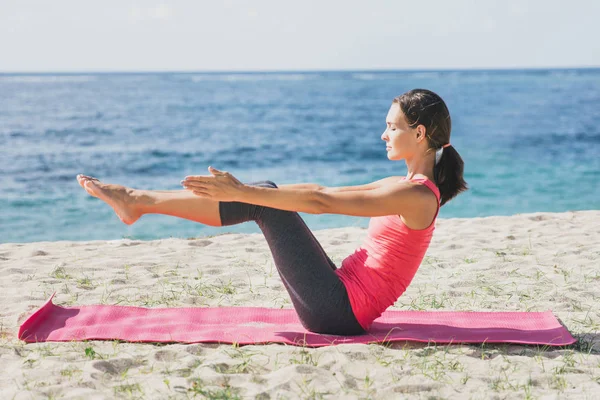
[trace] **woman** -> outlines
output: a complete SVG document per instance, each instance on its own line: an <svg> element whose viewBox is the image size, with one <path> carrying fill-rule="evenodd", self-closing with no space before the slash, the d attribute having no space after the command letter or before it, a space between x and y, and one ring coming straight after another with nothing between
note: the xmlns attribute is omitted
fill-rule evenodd
<svg viewBox="0 0 600 400"><path fill-rule="evenodd" d="M170 215L195 221L212 226L226 226L254 220L264 234L280 276L302 324L307 330L318 333L344 335L364 334L376 318L398 299L412 280L429 246L440 206L467 189L463 176L463 160L450 144L451 119L446 105L439 96L428 90L414 89L394 99L387 115L387 127L381 137L387 144L387 155L390 160L406 160L408 176L392 176L366 185L332 188L311 184L276 185L269 180L246 184L242 183L229 173L209 167L210 175L186 177L182 184L186 190L176 191L149 191L102 183L95 178L78 174L77 179L88 193L109 203L124 223L132 224L144 214L152 213ZM338 270L297 212L316 214L327 213L371 217L366 238L353 254L344 259Z"/></svg>

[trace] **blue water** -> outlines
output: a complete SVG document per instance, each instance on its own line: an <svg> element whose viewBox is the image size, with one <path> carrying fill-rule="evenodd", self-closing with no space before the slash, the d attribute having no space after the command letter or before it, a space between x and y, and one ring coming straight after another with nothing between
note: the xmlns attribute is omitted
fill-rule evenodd
<svg viewBox="0 0 600 400"><path fill-rule="evenodd" d="M444 97L453 118L452 142L465 161L465 178L471 188L440 209L440 218L503 215L541 211L559 212L600 208L600 69L573 70L241 73L78 74L36 75L0 74L0 242L115 239L126 238L149 239L211 235L225 232L260 233L254 222L225 227L212 227L164 215L144 215L134 226L123 225L107 204L88 195L74 179L78 172L139 189L180 190L180 179L191 174L208 174L207 165L230 172L243 182L269 179L278 184L308 182L331 186L356 185L407 172L404 161L388 161L381 135L392 98L412 88L429 88ZM367 227L369 218L301 213L311 230L349 226Z"/></svg>

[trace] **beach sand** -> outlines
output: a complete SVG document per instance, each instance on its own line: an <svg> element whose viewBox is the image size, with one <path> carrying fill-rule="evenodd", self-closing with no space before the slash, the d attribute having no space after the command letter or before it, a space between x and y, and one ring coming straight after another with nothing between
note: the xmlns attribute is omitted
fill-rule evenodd
<svg viewBox="0 0 600 400"><path fill-rule="evenodd" d="M600 210L557 213L538 213L499 217L438 219L432 243L410 287L389 310L552 311L579 341L564 348L505 344L445 345L405 342L384 345L346 344L317 348L273 344L240 346L223 344L138 344L109 341L25 344L17 339L18 326L56 290L55 305L117 304L150 307L182 307L253 306L287 308L293 307L276 270L263 234L227 234L199 238L146 241L124 240L77 242L68 241L0 244L0 399L201 398L281 399L312 398L383 399L408 398L513 399L600 398ZM359 246L367 231L363 228L351 227L313 232L337 266Z"/></svg>

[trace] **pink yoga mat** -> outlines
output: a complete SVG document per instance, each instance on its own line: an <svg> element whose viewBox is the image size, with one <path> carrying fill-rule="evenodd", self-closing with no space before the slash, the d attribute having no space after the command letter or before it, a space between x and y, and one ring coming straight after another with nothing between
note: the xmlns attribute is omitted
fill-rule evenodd
<svg viewBox="0 0 600 400"><path fill-rule="evenodd" d="M19 327L19 339L28 342L98 340L120 340L132 342L181 342L185 343L208 342L247 344L278 343L312 347L349 343L385 343L399 341L408 341L445 343L501 343L540 344L554 346L568 345L577 342L550 312L474 312L452 311L386 311L375 321L367 334L356 336L342 336L311 333L302 326L294 309L277 309L257 307L239 307L151 308L109 305L97 305L62 307L52 303L54 292L41 308L37 310Z"/></svg>

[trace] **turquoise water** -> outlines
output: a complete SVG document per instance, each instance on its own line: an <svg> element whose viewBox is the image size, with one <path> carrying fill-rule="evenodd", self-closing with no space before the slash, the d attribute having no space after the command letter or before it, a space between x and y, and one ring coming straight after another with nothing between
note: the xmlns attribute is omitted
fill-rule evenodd
<svg viewBox="0 0 600 400"><path fill-rule="evenodd" d="M179 180L189 174L207 174L208 165L230 172L243 182L271 179L277 184L309 182L330 186L356 185L407 172L404 161L388 161L381 135L392 98L412 88L429 88L444 97L453 118L452 143L465 161L465 178L471 188L440 209L440 218L503 215L541 211L558 212L600 208L600 69L565 70L353 72L100 74L25 75L0 74L0 242L115 239L123 238L150 239L211 235L226 232L255 233L261 232L253 222L221 228L208 226L168 216L147 215L130 227L122 224L107 204L86 194L74 178L79 173L93 175L105 181L143 189L180 190ZM300 213L312 230L349 226L367 227L368 218Z"/></svg>

